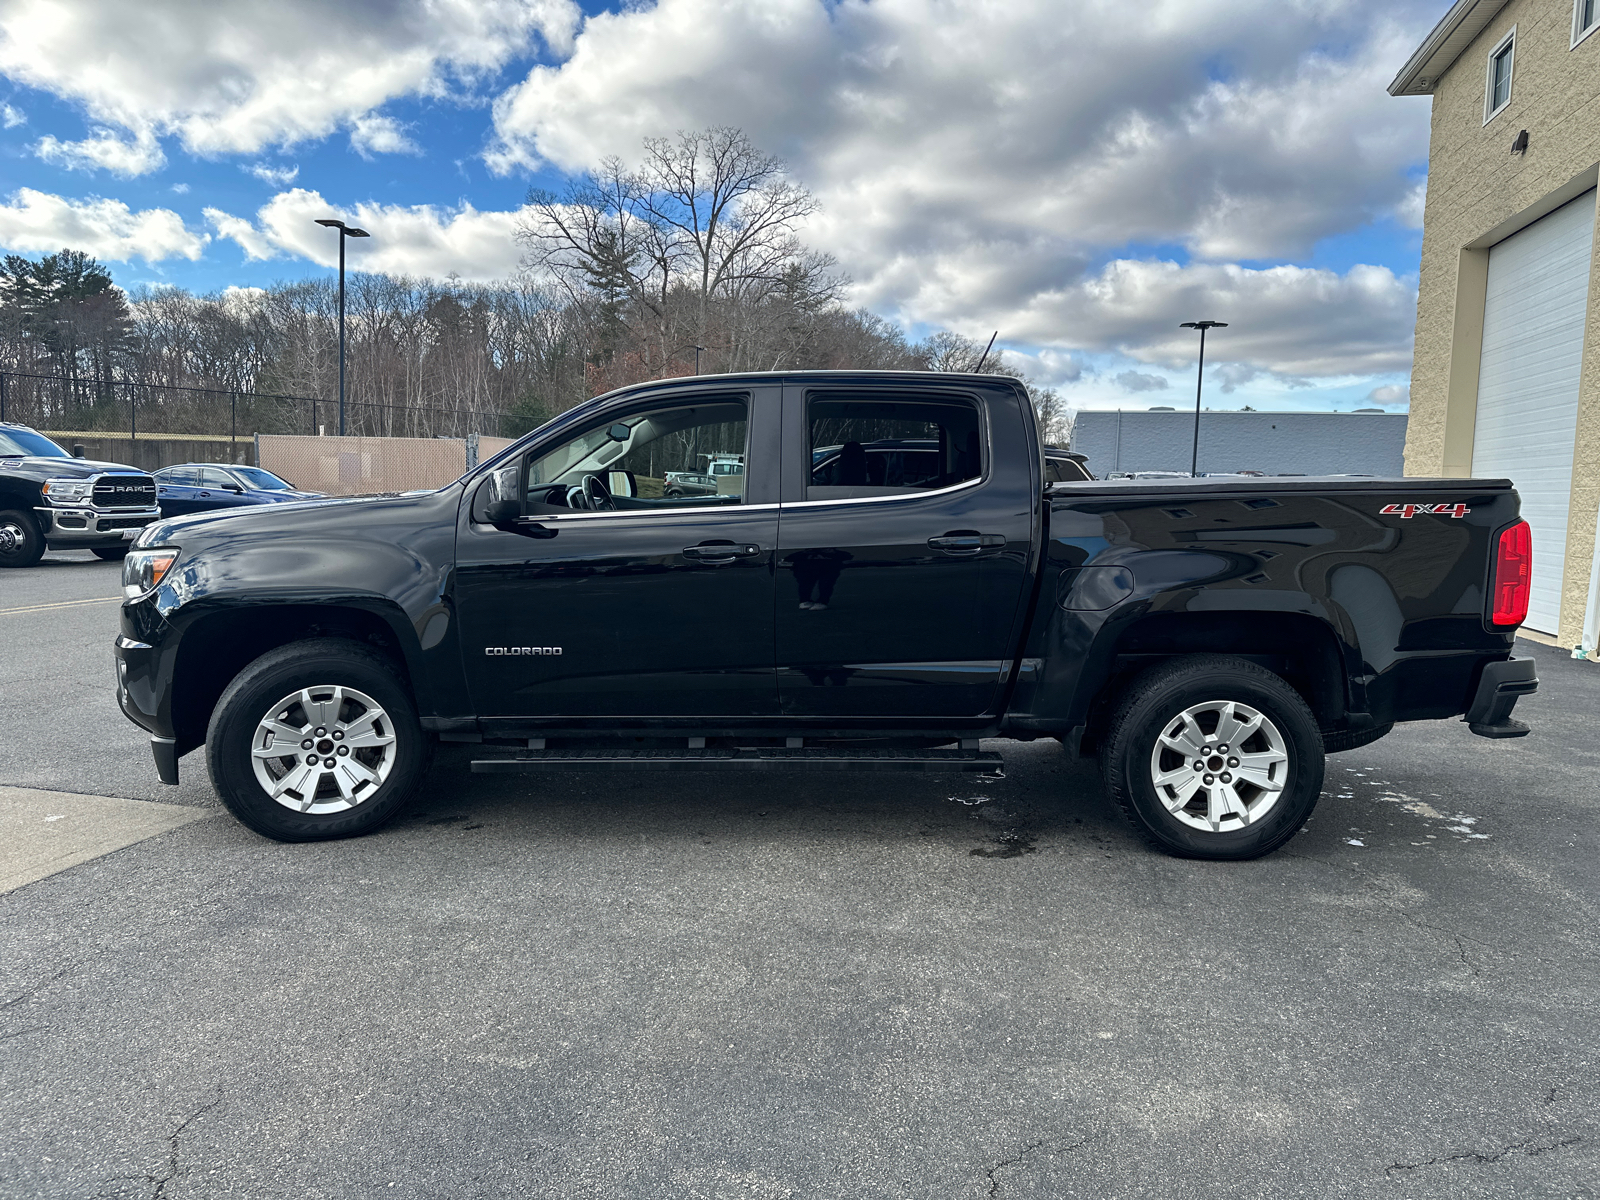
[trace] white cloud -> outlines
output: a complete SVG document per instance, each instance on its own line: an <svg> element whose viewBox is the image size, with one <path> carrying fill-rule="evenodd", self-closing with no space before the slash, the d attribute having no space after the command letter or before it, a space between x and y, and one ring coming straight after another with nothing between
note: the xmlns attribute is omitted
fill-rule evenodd
<svg viewBox="0 0 1600 1200"><path fill-rule="evenodd" d="M178 195L188 194L190 190L190 185L184 182L180 182L172 185L170 190Z"/></svg>
<svg viewBox="0 0 1600 1200"><path fill-rule="evenodd" d="M1409 369L1416 294L1414 281L1377 266L1358 266L1343 274L1324 269L1283 266L1255 270L1232 264L1190 264L1143 260L1117 260L1065 287L1041 291L998 319L1008 338L1122 355L1171 370L1191 368L1199 345L1195 332L1180 328L1181 322L1199 319L1227 320L1230 328L1210 331L1206 358L1228 372L1221 380L1230 389L1265 370L1294 383L1303 378L1392 373Z"/></svg>
<svg viewBox="0 0 1600 1200"><path fill-rule="evenodd" d="M1409 387L1401 385L1382 385L1371 390L1366 397L1367 400L1380 405L1404 404L1409 400Z"/></svg>
<svg viewBox="0 0 1600 1200"><path fill-rule="evenodd" d="M270 4L197 4L189 0L10 0L0 12L0 73L83 106L99 125L125 131L135 147L175 134L192 153L258 152L265 147L321 138L345 126L368 152L389 152L399 127L375 131L370 124L377 109L396 97L448 95L453 87L486 77L542 40L559 51L568 47L579 16L574 0L403 0L334 4L319 0L278 0ZM157 155L112 157L106 149L62 150L56 152L78 164L154 170Z"/></svg>
<svg viewBox="0 0 1600 1200"><path fill-rule="evenodd" d="M806 239L833 253L855 280L854 300L912 324L930 324L1067 350L1124 345L1138 361L1171 361L1179 344L1158 324L1237 309L1239 325L1218 353L1250 353L1257 368L1291 376L1393 368L1407 359L1413 315L1409 286L1380 268L1284 275L1220 267L1225 261L1303 258L1320 239L1390 215L1409 221L1421 195L1413 173L1427 159L1428 105L1389 97L1384 86L1437 17L1435 0L1347 0L1331 4L1271 0L1155 1L1133 19L1126 4L954 0L661 0L589 18L563 64L537 67L498 100L489 165L502 173L543 163L579 170L610 154L636 160L641 137L732 123L787 160L825 204ZM1128 246L1181 245L1194 266L1145 261ZM1098 305L1126 305L1113 320Z"/></svg>
<svg viewBox="0 0 1600 1200"><path fill-rule="evenodd" d="M286 187L297 178L299 171L298 166L274 166L268 163L256 163L245 168L248 173L274 187L281 188Z"/></svg>
<svg viewBox="0 0 1600 1200"><path fill-rule="evenodd" d="M1418 182L1396 207L1396 218L1406 228L1421 229L1423 224L1427 185L1425 179Z"/></svg>
<svg viewBox="0 0 1600 1200"><path fill-rule="evenodd" d="M565 64L536 68L495 106L498 168L547 160L568 168L589 165L605 154L637 155L640 137L720 123L741 125L762 146L787 154L826 202L837 247L910 249L984 236L1016 241L1039 236L1110 247L1132 240L1177 241L1206 258L1271 257L1301 254L1318 238L1394 208L1412 187L1404 172L1426 157L1428 108L1390 98L1382 87L1436 14L1423 0L1285 5L1277 0L1221 0L1205 5L1155 3L1132 21L1124 5L1018 0L1005 5L917 0L764 0L662 0L589 19Z"/></svg>
<svg viewBox="0 0 1600 1200"><path fill-rule="evenodd" d="M158 169L165 164L165 156L153 134L144 129L131 137L123 137L111 130L98 127L89 138L73 142L64 142L51 135L43 137L35 148L36 155L46 162L71 170L89 170L102 169L123 177L138 176Z"/></svg>
<svg viewBox="0 0 1600 1200"><path fill-rule="evenodd" d="M51 252L66 247L82 250L100 259L125 262L139 257L150 264L174 257L199 259L209 238L188 230L179 214L160 208L134 211L123 202L107 199L72 200L23 187L11 195L8 203L0 206L0 246L20 252Z"/></svg>
<svg viewBox="0 0 1600 1200"><path fill-rule="evenodd" d="M1134 393L1166 389L1170 383L1165 377L1129 370L1120 373L1114 377L1114 382L1128 391Z"/></svg>
<svg viewBox="0 0 1600 1200"><path fill-rule="evenodd" d="M395 153L420 153L420 149L407 134L403 125L391 118L379 115L357 117L352 123L350 137L351 145L364 157L369 158L376 154Z"/></svg>
<svg viewBox="0 0 1600 1200"><path fill-rule="evenodd" d="M338 263L338 235L314 223L317 218L334 216L368 231L372 237L346 241L347 262L351 269L442 278L454 274L471 281L503 280L517 274L520 253L513 236L519 212L481 212L466 204L456 207L386 205L370 202L343 209L326 201L318 192L297 188L279 194L257 211L253 222L210 207L204 213L219 237L234 240L252 260L286 255L300 257L330 268Z"/></svg>
<svg viewBox="0 0 1600 1200"><path fill-rule="evenodd" d="M9 103L2 103L0 107L0 125L7 129L14 128L27 123L27 117L23 112Z"/></svg>

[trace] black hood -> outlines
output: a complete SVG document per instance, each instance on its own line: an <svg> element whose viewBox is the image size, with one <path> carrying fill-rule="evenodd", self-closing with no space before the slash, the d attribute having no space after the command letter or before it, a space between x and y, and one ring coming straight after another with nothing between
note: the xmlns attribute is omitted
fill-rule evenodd
<svg viewBox="0 0 1600 1200"><path fill-rule="evenodd" d="M461 489L455 484L439 490L408 495L388 494L364 497L328 497L298 500L292 504L273 503L230 508L166 518L147 525L137 543L142 546L169 544L182 546L188 552L251 538L341 537L382 536L374 532L392 527L404 531L407 522L426 520L421 514L438 512L444 516L432 518L452 522Z"/></svg>
<svg viewBox="0 0 1600 1200"><path fill-rule="evenodd" d="M20 478L40 482L50 479L81 479L102 473L124 473L147 476L146 472L127 465L73 458L37 457L0 457L0 477Z"/></svg>

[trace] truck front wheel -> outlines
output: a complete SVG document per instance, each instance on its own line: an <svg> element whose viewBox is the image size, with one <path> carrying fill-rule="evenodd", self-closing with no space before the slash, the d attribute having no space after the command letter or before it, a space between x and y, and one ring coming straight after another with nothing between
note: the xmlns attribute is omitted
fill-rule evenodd
<svg viewBox="0 0 1600 1200"><path fill-rule="evenodd" d="M20 510L0 510L0 567L27 567L37 564L45 551L45 542L33 514Z"/></svg>
<svg viewBox="0 0 1600 1200"><path fill-rule="evenodd" d="M432 741L421 727L409 692L384 657L357 643L336 639L313 639L280 647L255 660L232 681L214 709L207 734L207 758L212 782L225 806L246 826L270 838L287 842L324 840L370 833L396 816L415 792L431 761Z"/></svg>
<svg viewBox="0 0 1600 1200"><path fill-rule="evenodd" d="M1287 842L1306 822L1320 794L1324 772L1323 738L1316 719L1302 697L1279 676L1245 659L1221 655L1194 655L1174 660L1135 679L1117 705L1099 760L1109 793L1135 827L1164 851L1185 857L1221 860L1251 859L1271 852Z"/></svg>

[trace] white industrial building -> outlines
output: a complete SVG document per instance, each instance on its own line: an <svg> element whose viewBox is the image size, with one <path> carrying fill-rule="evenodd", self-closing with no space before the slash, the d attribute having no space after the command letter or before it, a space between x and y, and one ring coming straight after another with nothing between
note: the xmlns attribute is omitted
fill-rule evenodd
<svg viewBox="0 0 1600 1200"><path fill-rule="evenodd" d="M1269 475L1360 474L1397 477L1403 474L1407 415L1377 411L1333 412L1265 412L1227 411L1200 413L1198 470L1203 473L1259 471ZM1114 472L1189 471L1195 427L1193 410L1080 411L1074 424L1071 448L1088 456L1087 468L1100 479Z"/></svg>

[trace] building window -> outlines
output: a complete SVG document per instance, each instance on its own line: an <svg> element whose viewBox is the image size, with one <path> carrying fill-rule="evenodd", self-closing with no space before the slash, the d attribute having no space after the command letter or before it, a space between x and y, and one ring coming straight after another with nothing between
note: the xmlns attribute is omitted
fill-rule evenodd
<svg viewBox="0 0 1600 1200"><path fill-rule="evenodd" d="M1515 42L1515 28L1489 54L1484 124L1488 123L1506 107L1511 97Z"/></svg>
<svg viewBox="0 0 1600 1200"><path fill-rule="evenodd" d="M1575 0L1572 42L1574 48L1599 27L1600 7L1595 0Z"/></svg>

